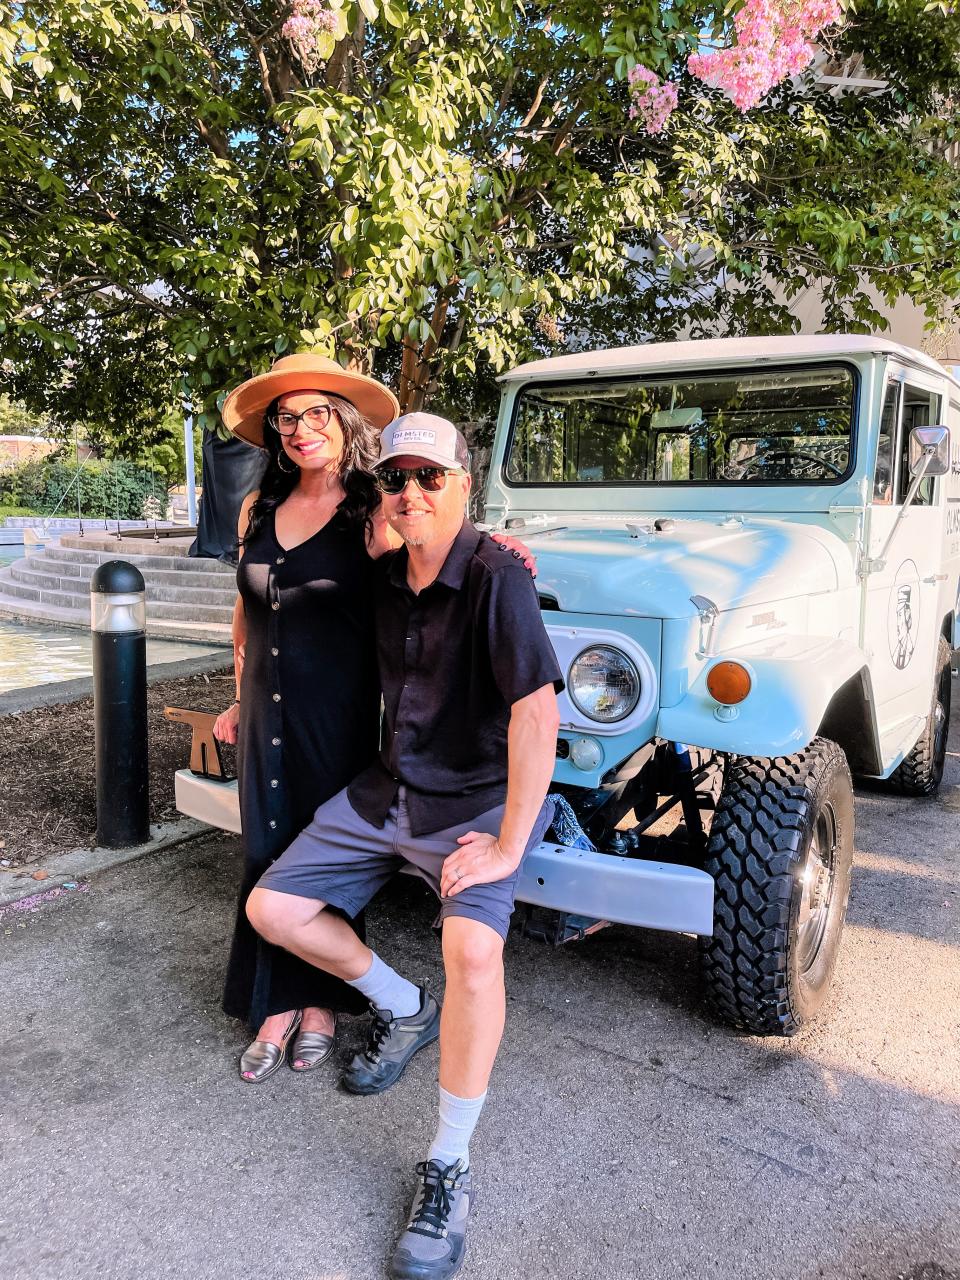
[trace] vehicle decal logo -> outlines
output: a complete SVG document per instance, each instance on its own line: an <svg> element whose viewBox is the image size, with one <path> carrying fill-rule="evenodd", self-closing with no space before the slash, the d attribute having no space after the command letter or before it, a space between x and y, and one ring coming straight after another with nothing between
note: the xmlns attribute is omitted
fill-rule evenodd
<svg viewBox="0 0 960 1280"><path fill-rule="evenodd" d="M888 640L892 659L896 669L903 670L908 666L914 654L920 619L919 573L913 560L906 560L900 566L891 590L888 617Z"/></svg>

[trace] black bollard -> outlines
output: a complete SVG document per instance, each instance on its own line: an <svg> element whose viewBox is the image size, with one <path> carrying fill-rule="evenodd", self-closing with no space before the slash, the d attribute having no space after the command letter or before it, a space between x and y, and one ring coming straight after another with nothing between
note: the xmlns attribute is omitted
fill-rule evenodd
<svg viewBox="0 0 960 1280"><path fill-rule="evenodd" d="M97 809L97 842L101 847L116 848L140 844L149 840L149 790L146 685L146 634L145 583L142 575L133 565L116 560L99 565L92 576L91 589Z"/></svg>

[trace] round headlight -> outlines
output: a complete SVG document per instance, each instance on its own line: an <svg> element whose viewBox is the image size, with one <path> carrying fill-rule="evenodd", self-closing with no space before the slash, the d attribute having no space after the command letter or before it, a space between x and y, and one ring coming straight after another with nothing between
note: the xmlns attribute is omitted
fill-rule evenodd
<svg viewBox="0 0 960 1280"><path fill-rule="evenodd" d="M567 691L577 708L591 719L606 723L622 720L634 710L640 698L641 687L639 674L633 662L621 651L609 646L593 646L581 652L570 666Z"/></svg>

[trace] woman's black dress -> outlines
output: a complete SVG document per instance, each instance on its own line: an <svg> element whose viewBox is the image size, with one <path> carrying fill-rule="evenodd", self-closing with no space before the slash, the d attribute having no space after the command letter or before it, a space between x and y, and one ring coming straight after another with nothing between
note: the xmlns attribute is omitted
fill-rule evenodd
<svg viewBox="0 0 960 1280"><path fill-rule="evenodd" d="M239 791L245 861L241 893L224 994L224 1010L257 1028L266 1016L309 1005L359 1014L367 1004L352 987L259 938L245 917L244 905L257 879L311 820L315 809L343 787L373 759L378 747L380 695L374 644L372 563L366 551L364 528L338 511L319 532L289 551L277 542L273 512L245 549L236 575L246 617L246 649L242 676L238 749Z"/></svg>

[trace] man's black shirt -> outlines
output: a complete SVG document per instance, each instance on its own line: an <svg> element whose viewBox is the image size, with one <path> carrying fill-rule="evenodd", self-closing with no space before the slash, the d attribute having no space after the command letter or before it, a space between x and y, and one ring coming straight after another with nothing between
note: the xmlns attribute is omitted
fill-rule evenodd
<svg viewBox="0 0 960 1280"><path fill-rule="evenodd" d="M385 709L380 759L351 783L347 794L357 814L381 828L400 785L405 787L412 834L419 835L468 821L505 800L507 776L507 734L511 705L551 682L559 692L564 682L541 618L535 585L524 565L465 520L436 580L417 595L407 585L407 548L381 557L376 602L377 649Z"/></svg>

